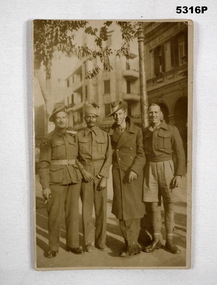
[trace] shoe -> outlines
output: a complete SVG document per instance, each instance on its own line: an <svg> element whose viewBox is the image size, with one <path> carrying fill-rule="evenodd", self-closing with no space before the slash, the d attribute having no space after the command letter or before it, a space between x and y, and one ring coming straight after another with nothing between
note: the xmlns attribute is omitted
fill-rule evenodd
<svg viewBox="0 0 217 285"><path fill-rule="evenodd" d="M68 248L68 252L69 251L75 254L79 254L83 253L83 251L82 247L78 246L80 247L74 248Z"/></svg>
<svg viewBox="0 0 217 285"><path fill-rule="evenodd" d="M48 258L52 258L56 257L57 251L54 251L50 250L45 253L44 254L45 257Z"/></svg>
<svg viewBox="0 0 217 285"><path fill-rule="evenodd" d="M159 249L162 248L162 245L160 240L158 239L154 239L154 241L148 246L142 249L142 251L147 252L145 253L150 253L154 251L155 249Z"/></svg>
<svg viewBox="0 0 217 285"><path fill-rule="evenodd" d="M168 241L167 239L165 246L165 250L166 250L171 253L174 254L179 254L181 252L178 248L173 241Z"/></svg>
<svg viewBox="0 0 217 285"><path fill-rule="evenodd" d="M95 247L102 251L107 251L108 249L108 247L106 245L102 244L96 244Z"/></svg>
<svg viewBox="0 0 217 285"><path fill-rule="evenodd" d="M85 251L90 253L91 252L94 250L94 246L92 244L89 244L85 245Z"/></svg>
<svg viewBox="0 0 217 285"><path fill-rule="evenodd" d="M135 255L140 254L141 250L140 252L140 249L138 245L134 246L128 246L126 250L122 251L119 256L122 257L126 257Z"/></svg>

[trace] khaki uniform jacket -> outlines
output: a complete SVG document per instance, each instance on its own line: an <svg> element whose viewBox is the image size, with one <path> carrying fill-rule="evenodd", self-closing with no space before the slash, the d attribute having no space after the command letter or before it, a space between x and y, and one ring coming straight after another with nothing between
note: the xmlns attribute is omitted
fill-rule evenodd
<svg viewBox="0 0 217 285"><path fill-rule="evenodd" d="M113 185L114 195L112 209L112 213L119 219L135 219L143 217L145 211L145 207L142 201L142 192L143 174L143 170L145 163L145 157L143 147L143 143L142 132L140 128L134 125L130 118L127 118L127 126L125 131L121 134L118 132L118 128L115 124L110 128L109 134L111 137L111 142L113 150L113 167L112 171L113 175ZM129 184L127 180L128 180L128 175L131 170L135 172L138 176L136 180L135 180Z"/></svg>
<svg viewBox="0 0 217 285"><path fill-rule="evenodd" d="M82 177L79 169L76 162L71 165L53 165L51 160L76 160L78 155L78 145L76 136L68 132L62 133L55 130L49 134L42 142L40 148L40 158L39 171L40 181L42 185L43 189L48 188L50 184L58 184L65 185L73 183L78 183Z"/></svg>
<svg viewBox="0 0 217 285"><path fill-rule="evenodd" d="M185 171L185 155L182 140L178 130L175 126L167 124L163 120L159 127L154 130L153 131L151 127L147 127L144 131L144 148L147 160L147 161L154 162L166 161L175 159L175 175L184 175Z"/></svg>
<svg viewBox="0 0 217 285"><path fill-rule="evenodd" d="M77 133L78 144L79 162L83 165L85 169L89 170L89 166L91 165L91 172L96 176L100 176L108 178L109 176L109 171L111 164L111 148L110 139L106 131L103 130L96 126L91 129L87 128L82 130Z"/></svg>

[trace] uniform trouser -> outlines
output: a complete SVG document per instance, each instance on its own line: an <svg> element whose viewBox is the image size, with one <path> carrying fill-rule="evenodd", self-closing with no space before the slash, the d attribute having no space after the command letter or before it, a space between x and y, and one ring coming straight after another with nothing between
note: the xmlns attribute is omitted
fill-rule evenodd
<svg viewBox="0 0 217 285"><path fill-rule="evenodd" d="M84 241L84 245L91 243L91 238L93 235L93 227L92 220L93 206L94 204L96 222L95 220L95 244L100 245L104 245L106 240L106 228L107 206L107 189L101 190L99 192L98 187L99 179L95 179L94 181L87 183L82 183L81 197L82 201L82 215L83 229Z"/></svg>
<svg viewBox="0 0 217 285"><path fill-rule="evenodd" d="M125 241L126 246L131 246L136 245L138 244L138 240L140 229L140 219L131 219L127 220L119 220L119 223L121 231Z"/></svg>
<svg viewBox="0 0 217 285"><path fill-rule="evenodd" d="M66 242L67 246L71 248L75 248L79 246L79 200L81 189L81 183L76 184L64 185L50 185L51 193L51 197L48 203L48 220L49 240L49 244L50 250L57 251L59 247L59 243L61 226L63 219L65 210L66 234Z"/></svg>
<svg viewBox="0 0 217 285"><path fill-rule="evenodd" d="M153 223L154 235L159 236L161 229L161 195L163 198L164 207L165 213L165 222L166 234L170 236L173 232L174 224L174 214L173 205L174 197L173 192L171 188L171 182L174 176L174 165L172 160L167 160L169 161L151 162L147 163L145 168L144 191L144 202L151 202L152 221Z"/></svg>

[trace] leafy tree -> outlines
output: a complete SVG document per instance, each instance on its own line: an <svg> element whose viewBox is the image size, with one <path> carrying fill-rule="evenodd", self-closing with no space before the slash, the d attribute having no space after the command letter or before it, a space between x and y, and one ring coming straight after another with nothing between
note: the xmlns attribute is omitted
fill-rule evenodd
<svg viewBox="0 0 217 285"><path fill-rule="evenodd" d="M102 26L98 29L91 26L88 21L79 21L57 20L34 20L34 47L35 69L37 70L42 65L44 65L46 72L46 79L50 78L52 62L53 57L56 51L60 51L67 56L76 56L81 59L85 58L93 60L99 57L105 68L109 70L112 68L109 64L108 57L112 54L119 56L126 56L129 52L129 43L136 37L138 26L138 22L127 22L117 21L115 22L120 28L122 36L122 43L119 50L114 50L103 45L108 39L109 28L113 23L113 21L104 21ZM85 33L94 37L97 48L94 50L85 45L79 47L74 40L76 32L83 29ZM92 76L98 74L99 70L97 67L93 72Z"/></svg>
<svg viewBox="0 0 217 285"><path fill-rule="evenodd" d="M34 20L34 67L36 76L38 79L47 110L47 117L51 110L48 110L49 102L51 97L50 90L47 86L51 75L52 61L56 52L60 52L68 57L75 56L80 59L85 59L85 58L94 62L94 66L92 70L87 72L87 78L93 78L99 73L100 68L96 63L96 59L100 59L104 69L110 71L112 68L110 64L109 58L112 54L120 57L129 55L130 42L137 37L140 23L136 21L104 21L99 29L91 26L91 22L85 21L54 20ZM113 50L104 43L108 40L110 30L112 25L116 25L121 30L122 40L119 49ZM95 50L85 45L77 45L75 38L77 32L82 30L86 34L93 37L96 45ZM46 75L46 82L41 73L41 67L44 67Z"/></svg>

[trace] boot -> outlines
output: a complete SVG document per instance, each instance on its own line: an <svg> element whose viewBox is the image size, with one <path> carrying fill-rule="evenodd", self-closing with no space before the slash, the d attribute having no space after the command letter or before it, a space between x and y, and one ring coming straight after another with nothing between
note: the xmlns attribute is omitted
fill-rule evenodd
<svg viewBox="0 0 217 285"><path fill-rule="evenodd" d="M144 252L149 253L153 252L155 249L159 249L163 247L162 246L160 239L154 239L152 243L148 246L144 248L143 249Z"/></svg>
<svg viewBox="0 0 217 285"><path fill-rule="evenodd" d="M167 239L166 241L165 248L167 251L173 254L179 254L181 252L175 244L173 240L174 239Z"/></svg>

